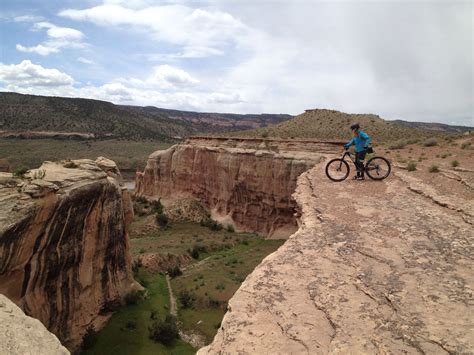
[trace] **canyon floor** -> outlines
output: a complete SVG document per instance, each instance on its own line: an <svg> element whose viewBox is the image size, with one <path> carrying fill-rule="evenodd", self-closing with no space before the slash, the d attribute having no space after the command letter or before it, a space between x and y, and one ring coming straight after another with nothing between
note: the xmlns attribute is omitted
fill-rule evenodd
<svg viewBox="0 0 474 355"><path fill-rule="evenodd" d="M434 354L474 352L473 313L474 257L474 163L469 145L456 144L431 147L410 146L390 153L396 166L391 176L384 181L349 181L335 183L328 180L324 172L324 162L299 176L295 197L301 209L300 229L278 250L263 261L246 280L230 301L228 311L212 344L200 350L198 354L288 354L369 353L387 354L410 353ZM416 171L407 171L404 162L421 157ZM452 159L462 163L459 167L453 167ZM429 172L434 164L439 172Z"/></svg>

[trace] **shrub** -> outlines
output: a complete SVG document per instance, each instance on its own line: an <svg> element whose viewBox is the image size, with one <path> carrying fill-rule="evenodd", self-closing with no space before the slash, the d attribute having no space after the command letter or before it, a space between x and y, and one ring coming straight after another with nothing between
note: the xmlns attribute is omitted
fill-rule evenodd
<svg viewBox="0 0 474 355"><path fill-rule="evenodd" d="M219 223L210 218L206 218L208 219L202 220L200 221L201 226L205 226L214 231L219 231L223 229L223 226Z"/></svg>
<svg viewBox="0 0 474 355"><path fill-rule="evenodd" d="M151 208L153 212L153 213L162 214L163 214L163 205L162 205L160 200L156 200L151 202Z"/></svg>
<svg viewBox="0 0 474 355"><path fill-rule="evenodd" d="M158 320L152 323L152 324L149 328L149 338L157 342L160 342L166 345L170 344L179 337L179 333L176 321L176 318L168 314L163 322Z"/></svg>
<svg viewBox="0 0 474 355"><path fill-rule="evenodd" d="M101 308L99 313L102 315L113 312L119 309L121 306L122 305L120 300L118 299L113 299L105 302Z"/></svg>
<svg viewBox="0 0 474 355"><path fill-rule="evenodd" d="M93 347L97 340L97 333L94 328L93 326L89 326L86 331L86 332L83 337L82 342L82 346L81 346L83 350L89 349Z"/></svg>
<svg viewBox="0 0 474 355"><path fill-rule="evenodd" d="M457 160L453 160L451 163L452 168L453 167L455 167L459 166L459 162Z"/></svg>
<svg viewBox="0 0 474 355"><path fill-rule="evenodd" d="M19 167L21 168L16 168L13 172L13 176L17 178L24 178L24 176L28 171L28 169L24 167Z"/></svg>
<svg viewBox="0 0 474 355"><path fill-rule="evenodd" d="M146 249L142 248L139 250L139 254L142 254L146 252Z"/></svg>
<svg viewBox="0 0 474 355"><path fill-rule="evenodd" d="M162 211L161 213L157 213L155 218L156 222L160 227L164 227L168 225L169 220L167 216Z"/></svg>
<svg viewBox="0 0 474 355"><path fill-rule="evenodd" d="M225 284L221 283L217 284L215 288L218 290L224 290L225 288Z"/></svg>
<svg viewBox="0 0 474 355"><path fill-rule="evenodd" d="M176 266L168 268L167 272L171 278L174 278L182 275L182 272L180 268L176 264Z"/></svg>
<svg viewBox="0 0 474 355"><path fill-rule="evenodd" d="M142 300L144 297L144 291L140 291L136 290L138 291L133 291L129 293L125 296L124 300L127 305L134 305L138 303L138 301Z"/></svg>
<svg viewBox="0 0 474 355"><path fill-rule="evenodd" d="M424 146L427 147L436 146L438 143L436 139L434 138L430 138L426 140L423 143Z"/></svg>
<svg viewBox="0 0 474 355"><path fill-rule="evenodd" d="M410 161L407 165L407 170L410 171L415 171L417 166L417 163L412 161Z"/></svg>
<svg viewBox="0 0 474 355"><path fill-rule="evenodd" d="M401 149L403 148L408 144L407 140L402 139L391 143L389 146L389 149Z"/></svg>
<svg viewBox="0 0 474 355"><path fill-rule="evenodd" d="M200 253L206 253L208 250L206 246L202 244L195 244L191 250L188 250L189 254L195 259L199 259Z"/></svg>
<svg viewBox="0 0 474 355"><path fill-rule="evenodd" d="M261 133L261 137L263 138L267 138L269 135L268 131L265 131Z"/></svg>
<svg viewBox="0 0 474 355"><path fill-rule="evenodd" d="M159 319L158 318L158 311L156 310L152 310L150 313L150 319L155 320Z"/></svg>
<svg viewBox="0 0 474 355"><path fill-rule="evenodd" d="M145 197L141 196L136 196L135 199L135 201L139 203L146 204L148 203L148 201Z"/></svg>
<svg viewBox="0 0 474 355"><path fill-rule="evenodd" d="M192 291L185 290L181 290L178 295L178 298L181 304L184 309L191 308L194 304L196 300L196 296L194 292Z"/></svg>
<svg viewBox="0 0 474 355"><path fill-rule="evenodd" d="M126 323L125 328L129 330L134 330L137 328L137 324L136 321L132 320L128 320Z"/></svg>
<svg viewBox="0 0 474 355"><path fill-rule="evenodd" d="M439 167L437 165L433 165L429 167L429 172L431 173L435 173L439 172Z"/></svg>
<svg viewBox="0 0 474 355"><path fill-rule="evenodd" d="M228 226L227 224L227 231L231 233L234 233L235 231L235 229L233 225L229 224Z"/></svg>
<svg viewBox="0 0 474 355"><path fill-rule="evenodd" d="M216 299L211 296L208 297L208 302L207 302L209 307L212 308L219 308L221 304L221 302L220 301Z"/></svg>
<svg viewBox="0 0 474 355"><path fill-rule="evenodd" d="M462 143L461 148L462 149L467 149L471 146L471 142L464 142L466 143Z"/></svg>
<svg viewBox="0 0 474 355"><path fill-rule="evenodd" d="M63 167L68 168L78 168L78 165L72 161L71 160L67 160L63 165Z"/></svg>

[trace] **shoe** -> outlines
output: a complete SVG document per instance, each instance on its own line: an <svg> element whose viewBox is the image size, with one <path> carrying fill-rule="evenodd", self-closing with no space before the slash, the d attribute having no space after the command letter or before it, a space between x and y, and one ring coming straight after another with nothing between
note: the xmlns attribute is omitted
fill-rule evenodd
<svg viewBox="0 0 474 355"><path fill-rule="evenodd" d="M357 175L353 177L353 180L365 180L365 178L363 176Z"/></svg>

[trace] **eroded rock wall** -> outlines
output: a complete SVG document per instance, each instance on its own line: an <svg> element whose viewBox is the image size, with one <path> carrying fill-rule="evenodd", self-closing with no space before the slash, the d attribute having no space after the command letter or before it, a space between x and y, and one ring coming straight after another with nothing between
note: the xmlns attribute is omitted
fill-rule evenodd
<svg viewBox="0 0 474 355"><path fill-rule="evenodd" d="M45 162L38 170L30 172L25 179L19 180L5 174L0 177L0 199L2 203L0 209L0 291L23 309L26 314L38 319L70 349L76 349L89 325L100 326L100 311L109 302L120 300L128 293L139 287L132 278L127 227L133 215L129 193L119 182L119 172L114 163L105 159L98 159L97 163L90 160L78 160L64 164Z"/></svg>
<svg viewBox="0 0 474 355"><path fill-rule="evenodd" d="M259 142L235 139L222 142L211 139L196 139L172 147L166 150L153 153L149 158L144 172L137 174L136 188L137 194L151 198L161 198L165 204L180 198L192 197L204 203L212 212L213 217L225 224L233 224L237 230L255 232L275 237L289 237L296 229L296 221L294 216L296 204L291 196L295 189L297 177L321 160L321 155L317 152L280 150L277 143Z"/></svg>

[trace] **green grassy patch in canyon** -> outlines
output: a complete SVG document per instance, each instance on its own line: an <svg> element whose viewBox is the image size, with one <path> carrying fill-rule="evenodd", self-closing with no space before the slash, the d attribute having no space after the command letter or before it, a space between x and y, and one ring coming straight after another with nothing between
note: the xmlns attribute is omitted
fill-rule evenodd
<svg viewBox="0 0 474 355"><path fill-rule="evenodd" d="M263 259L283 244L284 240L269 240L252 233L237 233L225 228L218 230L193 222L174 222L165 227L156 226L155 214L151 214L136 215L130 229L132 255L135 260L143 255L157 253L163 255L172 254L178 256L186 256L187 263L179 266L182 274L171 279L171 284L178 309L178 321L180 329L188 335L196 335L206 343L210 343L215 335L226 310L227 303L244 280ZM103 354L107 353L132 354L186 354L195 352L192 346L179 339L167 347L150 339L148 329L153 321L150 317L152 311L156 311L162 321L169 312L170 301L164 273L147 271L145 263L137 271L134 278L147 288L147 296L135 305L128 305L115 312L105 328L98 333L95 345L83 354ZM137 325L136 329L131 330L127 328L130 321Z"/></svg>
<svg viewBox="0 0 474 355"><path fill-rule="evenodd" d="M194 354L195 350L188 344L180 340L175 340L171 345L166 346L149 338L149 328L155 320L153 318L164 320L169 311L169 303L168 290L166 284L165 276L160 274L153 275L142 269L136 273L136 278L146 284L147 296L143 299L139 300L136 304L130 304L121 308L115 312L105 327L95 337L94 345L89 349L82 352L83 355L104 355L102 354L127 355L172 354L179 355Z"/></svg>

